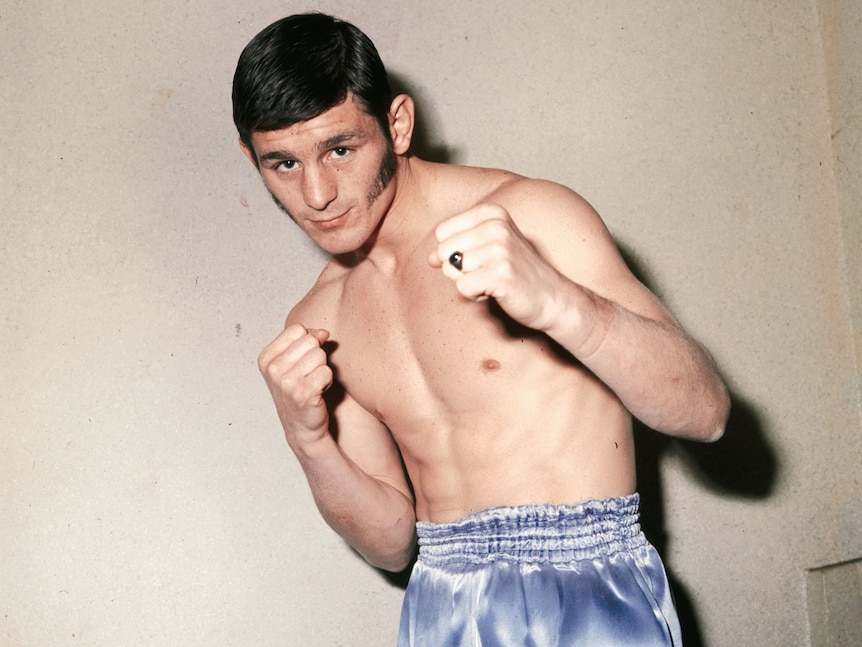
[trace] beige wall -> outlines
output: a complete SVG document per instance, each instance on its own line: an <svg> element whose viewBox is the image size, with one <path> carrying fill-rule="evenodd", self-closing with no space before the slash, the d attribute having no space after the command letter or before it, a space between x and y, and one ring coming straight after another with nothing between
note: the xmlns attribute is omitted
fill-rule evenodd
<svg viewBox="0 0 862 647"><path fill-rule="evenodd" d="M3 255L0 259L0 633L1 645L393 645L402 591L354 555L319 519L301 473L284 443L254 358L276 333L287 309L308 287L324 259L274 207L236 145L229 107L230 81L238 52L255 32L284 13L318 7L355 21L374 38L389 68L418 99L429 150L454 162L505 167L569 184L597 206L637 271L714 352L738 403L725 442L697 449L641 433L645 521L692 607L688 630L712 646L807 645L804 570L862 556L859 334L862 318L860 254L860 9L849 2L508 2L256 2L121 3L95 0L87 3L9 2L0 14L0 145Z"/></svg>

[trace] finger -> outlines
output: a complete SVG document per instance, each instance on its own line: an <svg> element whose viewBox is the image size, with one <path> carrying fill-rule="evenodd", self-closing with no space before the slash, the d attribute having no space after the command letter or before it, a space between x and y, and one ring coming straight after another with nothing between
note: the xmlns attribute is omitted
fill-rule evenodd
<svg viewBox="0 0 862 647"><path fill-rule="evenodd" d="M448 264L464 272L470 272L484 265L488 258L502 252L507 245L507 241L513 234L511 222L504 217L490 217L481 220L469 229L455 233L449 237L440 241L436 249L436 257L441 266Z"/></svg>
<svg viewBox="0 0 862 647"><path fill-rule="evenodd" d="M306 329L302 324L293 324L285 328L267 347L262 350L258 358L259 369L263 370L277 358L283 356L292 357L294 362L297 357L309 349L321 346L329 338L329 331L317 329Z"/></svg>
<svg viewBox="0 0 862 647"><path fill-rule="evenodd" d="M318 367L327 365L328 359L327 354L314 337L309 336L300 340L284 353L280 358L287 370L294 370L298 376L306 377L315 371Z"/></svg>
<svg viewBox="0 0 862 647"><path fill-rule="evenodd" d="M331 367L326 364L318 366L305 377L302 383L302 391L297 395L300 401L306 401L314 405L319 404L323 397L323 394L333 385L334 377Z"/></svg>
<svg viewBox="0 0 862 647"><path fill-rule="evenodd" d="M462 270L464 257L467 250L472 250L477 241L470 242L463 236L456 236L455 238L447 240L437 245L429 256L428 261L432 267L439 268L448 264L458 270Z"/></svg>
<svg viewBox="0 0 862 647"><path fill-rule="evenodd" d="M277 337L265 347L260 356L269 355L277 355L297 340L308 333L307 329L302 324L291 324L281 331Z"/></svg>
<svg viewBox="0 0 862 647"><path fill-rule="evenodd" d="M465 272L476 268L477 253L485 243L480 229L473 228L464 232L460 232L438 243L429 260L432 267L443 268L445 274L451 278L456 277L459 272Z"/></svg>
<svg viewBox="0 0 862 647"><path fill-rule="evenodd" d="M334 375L331 368L327 363L317 369L311 374L309 376L309 382L321 396L333 385L334 379Z"/></svg>
<svg viewBox="0 0 862 647"><path fill-rule="evenodd" d="M459 275L455 282L457 290L461 296L473 301L481 301L491 297L497 297L502 291L498 286L494 286L490 281L489 273L483 270L473 272Z"/></svg>
<svg viewBox="0 0 862 647"><path fill-rule="evenodd" d="M478 247L463 253L459 251L453 252L442 266L442 270L445 276L451 280L458 281L465 276L469 274L473 274L484 269L483 260L487 255L482 247Z"/></svg>
<svg viewBox="0 0 862 647"><path fill-rule="evenodd" d="M438 241L443 241L457 234L471 229L486 220L504 218L506 212L502 207L492 204L481 204L466 211L451 217L440 223L435 230L435 235Z"/></svg>
<svg viewBox="0 0 862 647"><path fill-rule="evenodd" d="M480 227L467 234L457 236L440 244L436 252L438 257L446 259L442 264L444 275L456 281L460 276L476 272L483 269L493 269L505 253L504 247L494 238L487 236L487 228Z"/></svg>
<svg viewBox="0 0 862 647"><path fill-rule="evenodd" d="M332 372L327 362L328 358L326 353L312 336L306 335L262 368L262 372L268 383L283 393L288 394L297 402L307 401L319 395L330 386L333 378Z"/></svg>
<svg viewBox="0 0 862 647"><path fill-rule="evenodd" d="M477 248L472 244L464 241L460 242L456 240L450 240L438 245L429 257L428 261L431 266L435 268L442 268L446 274L452 278L458 275L458 273L467 271L466 259L468 255L475 259Z"/></svg>
<svg viewBox="0 0 862 647"><path fill-rule="evenodd" d="M481 214L475 208L449 218L438 225L435 230L435 234L438 244L429 257L428 261L431 266L435 268L445 267L447 264L452 265L450 261L453 252L463 253L471 248L474 243L470 234L482 220Z"/></svg>

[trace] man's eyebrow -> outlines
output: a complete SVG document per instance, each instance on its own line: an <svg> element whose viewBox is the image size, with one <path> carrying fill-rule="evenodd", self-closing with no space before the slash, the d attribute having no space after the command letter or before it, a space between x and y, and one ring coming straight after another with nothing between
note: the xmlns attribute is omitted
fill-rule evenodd
<svg viewBox="0 0 862 647"><path fill-rule="evenodd" d="M336 147L345 142L362 137L359 133L352 131L344 131L346 132L339 133L324 140L317 145L318 150L327 150Z"/></svg>
<svg viewBox="0 0 862 647"><path fill-rule="evenodd" d="M259 158L261 162L267 161L282 160L292 159L294 157L290 152L282 150L275 150L262 154Z"/></svg>

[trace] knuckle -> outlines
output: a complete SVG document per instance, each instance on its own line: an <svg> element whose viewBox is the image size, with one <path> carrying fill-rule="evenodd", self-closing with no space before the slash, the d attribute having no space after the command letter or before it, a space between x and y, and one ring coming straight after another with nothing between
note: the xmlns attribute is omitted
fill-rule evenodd
<svg viewBox="0 0 862 647"><path fill-rule="evenodd" d="M306 333L306 328L301 324L297 323L293 323L288 325L285 329L285 333L289 333L292 335L299 336Z"/></svg>
<svg viewBox="0 0 862 647"><path fill-rule="evenodd" d="M258 369L263 373L266 372L272 361L271 352L268 346L259 353L257 360Z"/></svg>

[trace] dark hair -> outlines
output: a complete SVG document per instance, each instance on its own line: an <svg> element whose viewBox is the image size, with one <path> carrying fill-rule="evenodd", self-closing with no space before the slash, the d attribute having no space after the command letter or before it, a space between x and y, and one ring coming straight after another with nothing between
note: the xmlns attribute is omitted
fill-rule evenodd
<svg viewBox="0 0 862 647"><path fill-rule="evenodd" d="M378 121L385 136L389 136L388 115L392 94L384 66L372 41L361 31L351 24L320 13L289 16L270 25L251 40L240 56L234 76L232 96L234 121L242 141L251 149L252 132L277 130L315 117L344 101L351 92L366 111Z"/></svg>

